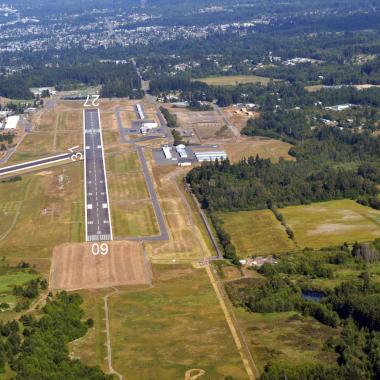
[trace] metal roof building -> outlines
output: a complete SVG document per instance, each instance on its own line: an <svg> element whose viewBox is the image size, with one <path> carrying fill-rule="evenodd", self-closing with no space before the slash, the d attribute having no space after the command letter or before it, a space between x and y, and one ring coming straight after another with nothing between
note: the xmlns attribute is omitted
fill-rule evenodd
<svg viewBox="0 0 380 380"><path fill-rule="evenodd" d="M181 144L177 146L176 145L176 150L180 157L182 158L186 158L188 157L188 153L187 153L185 145Z"/></svg>
<svg viewBox="0 0 380 380"><path fill-rule="evenodd" d="M140 119L145 119L145 117L142 106L139 104L137 104L136 107L137 112Z"/></svg>
<svg viewBox="0 0 380 380"><path fill-rule="evenodd" d="M222 160L227 159L227 153L223 151L195 151L194 153L199 163L200 162L209 161Z"/></svg>

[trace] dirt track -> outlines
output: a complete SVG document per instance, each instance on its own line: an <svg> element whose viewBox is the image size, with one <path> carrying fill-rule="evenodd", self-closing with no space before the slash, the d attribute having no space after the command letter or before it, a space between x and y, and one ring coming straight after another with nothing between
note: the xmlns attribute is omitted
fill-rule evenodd
<svg viewBox="0 0 380 380"><path fill-rule="evenodd" d="M105 256L100 255L94 256L91 252L91 248L92 244L87 243L79 244L67 244L54 248L50 277L50 289L62 289L69 290L103 288L121 285L132 285L151 284L150 266L145 259L141 245L137 242L109 242L109 254Z"/></svg>

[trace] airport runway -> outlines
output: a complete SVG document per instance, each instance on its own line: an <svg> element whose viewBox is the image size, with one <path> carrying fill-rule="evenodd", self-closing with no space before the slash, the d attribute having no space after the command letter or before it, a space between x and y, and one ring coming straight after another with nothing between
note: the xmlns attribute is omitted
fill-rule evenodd
<svg viewBox="0 0 380 380"><path fill-rule="evenodd" d="M18 172L26 169L33 168L45 165L51 163L67 160L69 160L73 154L74 153L65 153L58 155L49 157L28 162L0 168L0 175L4 175Z"/></svg>
<svg viewBox="0 0 380 380"><path fill-rule="evenodd" d="M100 114L98 109L86 109L84 112L84 144L85 146L84 153L85 190L86 236L86 241L104 241L113 240L108 193L105 166L102 136L101 133Z"/></svg>

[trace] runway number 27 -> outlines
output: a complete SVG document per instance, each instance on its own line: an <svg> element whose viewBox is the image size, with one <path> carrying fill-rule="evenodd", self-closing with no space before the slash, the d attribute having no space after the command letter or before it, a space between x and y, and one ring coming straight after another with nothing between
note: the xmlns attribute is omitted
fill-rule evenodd
<svg viewBox="0 0 380 380"><path fill-rule="evenodd" d="M98 107L99 105L99 101L100 95L88 95L86 100L84 104L84 107ZM92 97L92 102L91 100Z"/></svg>
<svg viewBox="0 0 380 380"><path fill-rule="evenodd" d="M109 250L108 244L107 243L103 243L99 244L98 243L94 243L92 246L92 254L95 256L100 255L98 254L104 255L104 256L108 254Z"/></svg>

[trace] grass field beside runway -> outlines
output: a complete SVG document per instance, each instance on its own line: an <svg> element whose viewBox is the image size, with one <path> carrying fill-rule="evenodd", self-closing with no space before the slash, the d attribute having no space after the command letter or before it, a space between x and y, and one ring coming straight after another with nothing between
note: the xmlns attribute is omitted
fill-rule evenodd
<svg viewBox="0 0 380 380"><path fill-rule="evenodd" d="M118 202L116 203L111 201L111 209L114 237L129 237L150 236L159 235L159 230L154 212L153 207L150 201L124 202Z"/></svg>
<svg viewBox="0 0 380 380"><path fill-rule="evenodd" d="M145 179L143 174L139 172L132 172L130 173L119 174L113 173L109 173L107 177L108 185L110 196L110 201L136 200L149 198L149 193L146 184Z"/></svg>
<svg viewBox="0 0 380 380"><path fill-rule="evenodd" d="M159 234L159 230L151 201L149 199L149 194L145 180L137 153L133 151L127 152L119 152L106 155L107 180L109 192L114 237L131 237L157 235Z"/></svg>
<svg viewBox="0 0 380 380"><path fill-rule="evenodd" d="M141 167L138 156L136 152L121 152L119 153L107 155L106 164L107 168L107 172L124 173L124 172L141 170Z"/></svg>
<svg viewBox="0 0 380 380"><path fill-rule="evenodd" d="M289 239L284 228L270 210L262 210L258 211L245 211L217 213L218 217L224 222L223 227L227 233L231 236L231 240L237 251L237 254L241 257L247 257L253 255L264 255L284 253L295 249L295 245L293 241Z"/></svg>
<svg viewBox="0 0 380 380"><path fill-rule="evenodd" d="M0 183L0 199L5 199L9 202L20 202L20 211L13 227L8 235L0 241L0 255L27 259L35 257L50 257L53 246L67 242L74 242L83 240L84 222L84 212L81 203L83 195L82 174L81 163L77 163L54 168L47 169L37 174L24 175L21 181Z"/></svg>
<svg viewBox="0 0 380 380"><path fill-rule="evenodd" d="M280 210L289 226L293 229L297 241L300 247L305 247L320 248L326 246L340 245L345 242L352 243L356 241L360 242L373 240L380 237L380 211L375 210L361 205L352 200L338 200L329 202L315 203L310 205L287 207Z"/></svg>
<svg viewBox="0 0 380 380"><path fill-rule="evenodd" d="M155 266L154 270L156 279L154 287L144 290L117 292L109 300L110 325L112 337L113 366L127 378L140 379L184 379L187 370L197 368L205 370L205 378L220 379L230 375L235 379L246 379L246 374L241 360L206 272L200 269L196 270L188 266Z"/></svg>
<svg viewBox="0 0 380 380"><path fill-rule="evenodd" d="M215 255L214 250L207 240L208 238L201 227L201 223L197 214L187 199L185 194L180 191L181 181L185 172L181 169L176 167L153 167L153 174L158 196L163 214L166 221L170 236L170 240L163 242L146 242L146 249L154 261L161 262L172 262L172 260L193 262L205 257Z"/></svg>

